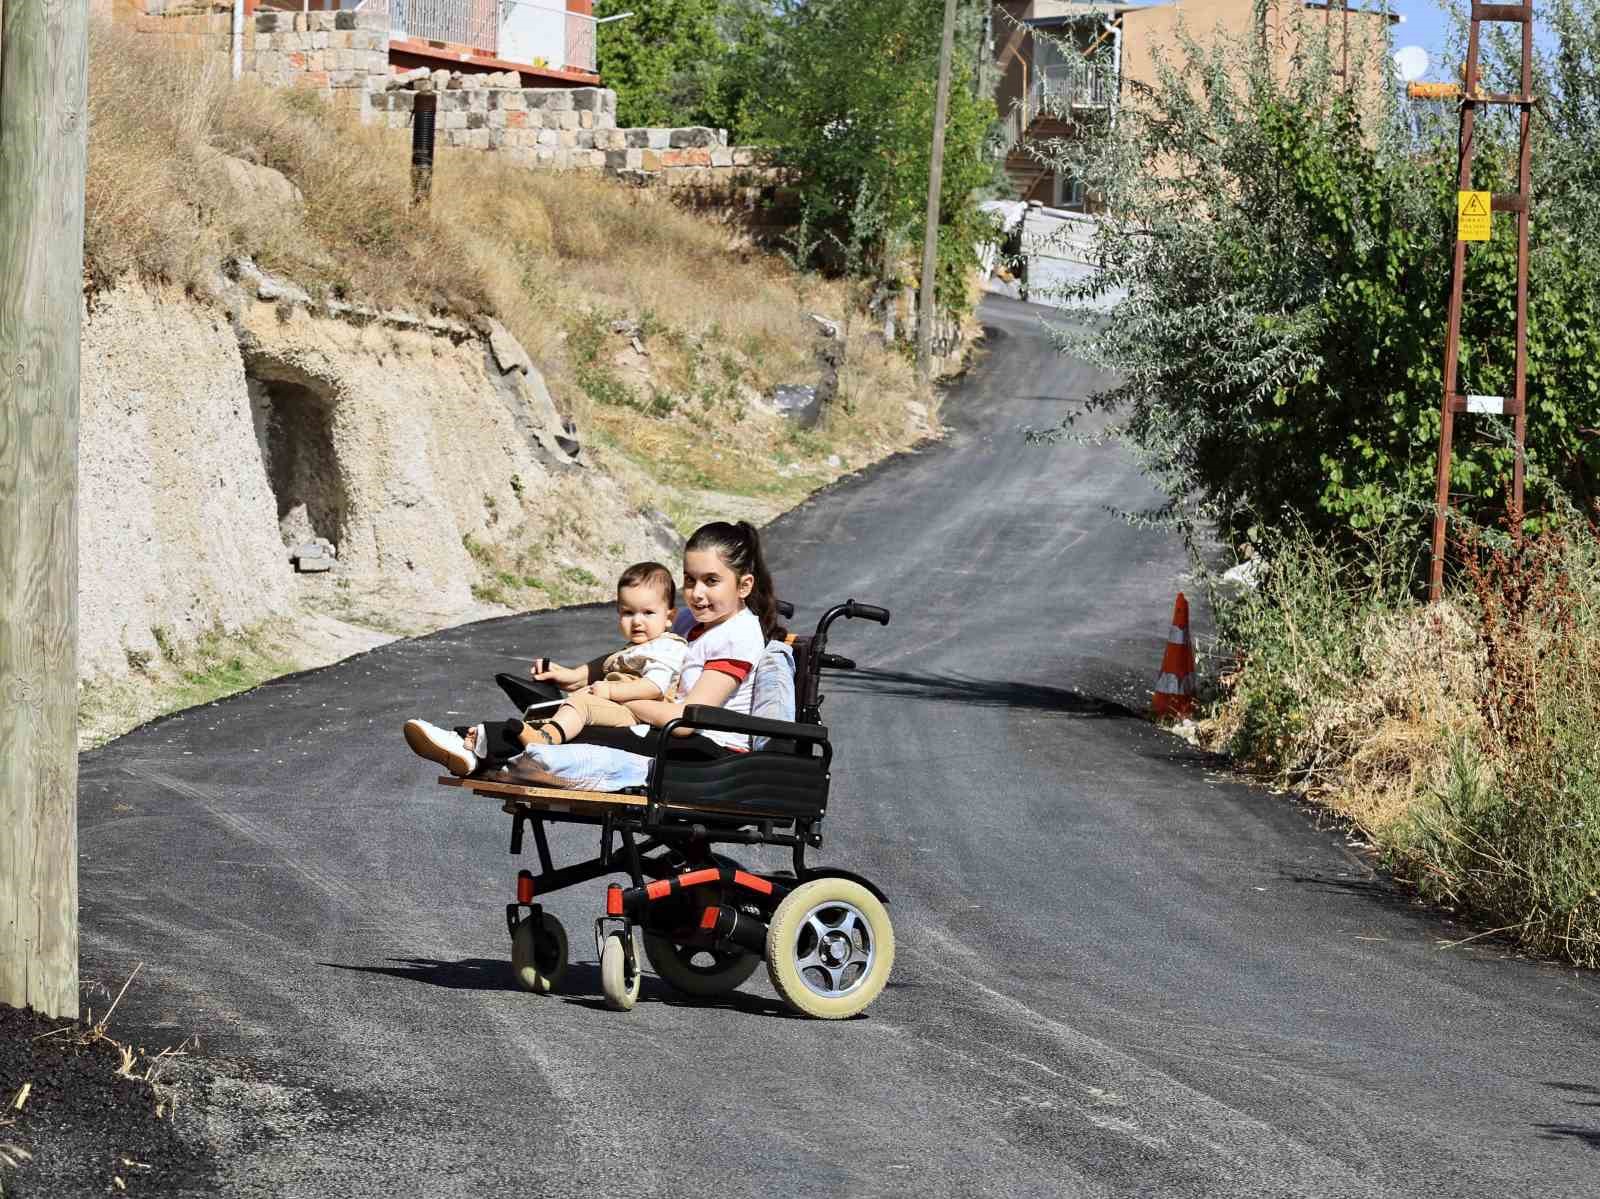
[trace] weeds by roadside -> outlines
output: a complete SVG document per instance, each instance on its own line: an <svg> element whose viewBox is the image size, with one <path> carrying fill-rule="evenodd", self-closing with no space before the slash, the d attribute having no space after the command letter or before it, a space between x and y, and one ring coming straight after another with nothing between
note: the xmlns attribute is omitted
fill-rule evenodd
<svg viewBox="0 0 1600 1199"><path fill-rule="evenodd" d="M199 1046L193 1040L153 1053L109 1033L112 1016L140 970L137 966L114 997L100 984L85 981L85 993L100 992L112 1001L98 1018L89 1009L82 1020L63 1022L0 1004L0 1078L7 1080L0 1094L0 1194L74 1194L139 1192L140 1184L166 1189L176 1184L200 1194L213 1190L209 1153L177 1125L181 1086L168 1079L169 1071Z"/></svg>
<svg viewBox="0 0 1600 1199"><path fill-rule="evenodd" d="M1588 966L1600 965L1600 622L1600 548L1587 532L1569 537L1549 533L1496 548L1477 537L1463 549L1468 570L1443 603L1429 606L1413 597L1415 537L1409 529L1387 528L1358 550L1335 549L1300 531L1262 546L1268 566L1261 586L1218 599L1222 693L1202 727L1202 738L1278 786L1293 787L1349 818L1381 849L1389 866L1427 897L1469 915L1534 953Z"/></svg>

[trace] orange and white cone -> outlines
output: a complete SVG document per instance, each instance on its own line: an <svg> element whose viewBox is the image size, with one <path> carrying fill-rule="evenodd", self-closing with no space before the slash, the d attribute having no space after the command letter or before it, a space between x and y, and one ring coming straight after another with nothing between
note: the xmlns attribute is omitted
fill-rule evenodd
<svg viewBox="0 0 1600 1199"><path fill-rule="evenodd" d="M1189 630L1189 611L1185 595L1180 592L1176 599L1171 628L1164 651L1161 672L1156 683L1152 706L1153 714L1158 718L1182 719L1190 715L1194 707L1195 681L1195 657Z"/></svg>

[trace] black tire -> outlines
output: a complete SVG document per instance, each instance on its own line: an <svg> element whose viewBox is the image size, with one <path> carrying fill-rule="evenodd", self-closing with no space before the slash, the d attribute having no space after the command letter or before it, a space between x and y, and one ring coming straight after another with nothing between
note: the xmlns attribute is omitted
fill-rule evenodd
<svg viewBox="0 0 1600 1199"><path fill-rule="evenodd" d="M512 966L518 984L532 993L547 994L558 985L568 966L568 938L559 920L546 911L537 925L531 917L525 917L516 924L512 932Z"/></svg>
<svg viewBox="0 0 1600 1199"><path fill-rule="evenodd" d="M714 951L700 947L680 945L663 936L646 932L643 936L644 953L657 975L667 984L685 995L700 998L714 997L733 991L750 978L762 964L762 957L742 951L727 953ZM697 959L711 958L708 964Z"/></svg>

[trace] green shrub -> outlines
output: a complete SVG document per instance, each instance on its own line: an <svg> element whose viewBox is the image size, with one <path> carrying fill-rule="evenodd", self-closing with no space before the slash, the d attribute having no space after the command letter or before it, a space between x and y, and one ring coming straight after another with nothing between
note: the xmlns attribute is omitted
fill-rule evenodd
<svg viewBox="0 0 1600 1199"><path fill-rule="evenodd" d="M1401 518L1424 530L1432 512L1448 289L1454 246L1457 131L1454 110L1405 108L1341 89L1324 47L1313 41L1286 71L1250 43L1179 39L1150 91L1135 93L1099 135L1055 148L1060 165L1085 175L1108 207L1095 250L1106 268L1096 285L1127 289L1115 318L1073 342L1073 348L1118 376L1091 404L1115 412L1122 432L1170 498L1165 514L1243 537L1250 522L1295 520L1335 537ZM1551 118L1535 120L1528 349L1530 510L1538 512L1561 490L1592 500L1600 473L1600 443L1582 432L1600 425L1600 225L1593 200L1594 146L1600 137L1598 0L1562 0L1554 43L1540 51L1538 92L1550 96ZM1491 241L1469 248L1458 386L1464 392L1510 395L1513 364L1516 222L1502 214ZM1451 487L1468 517L1491 522L1503 512L1512 459L1508 423L1474 416L1459 421ZM1515 130L1501 114L1484 114L1476 125L1476 186L1505 192L1514 178ZM1489 61L1490 78L1504 77L1504 63Z"/></svg>

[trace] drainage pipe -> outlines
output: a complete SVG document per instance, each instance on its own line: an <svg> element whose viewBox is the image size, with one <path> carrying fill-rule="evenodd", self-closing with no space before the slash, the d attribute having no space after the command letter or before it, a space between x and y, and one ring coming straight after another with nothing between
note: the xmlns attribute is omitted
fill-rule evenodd
<svg viewBox="0 0 1600 1199"><path fill-rule="evenodd" d="M431 187L431 176L433 171L437 96L431 89L425 91L420 89L414 93L413 108L412 179L413 206L421 206L427 203Z"/></svg>

